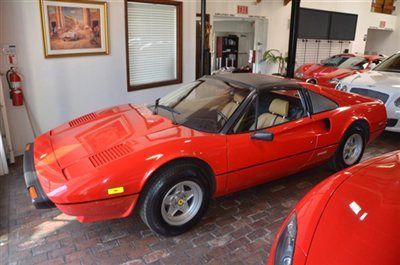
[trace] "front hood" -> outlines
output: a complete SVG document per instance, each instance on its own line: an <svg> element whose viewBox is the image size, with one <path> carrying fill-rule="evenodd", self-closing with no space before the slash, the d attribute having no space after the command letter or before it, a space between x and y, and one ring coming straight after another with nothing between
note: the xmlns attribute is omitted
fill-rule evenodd
<svg viewBox="0 0 400 265"><path fill-rule="evenodd" d="M308 264L323 264L328 260L332 264L398 264L399 257L398 250L400 243L400 231L398 227L400 219L400 153L397 153L368 166L347 179L336 191L327 205L317 227L311 246L308 259Z"/></svg>
<svg viewBox="0 0 400 265"><path fill-rule="evenodd" d="M335 67L319 65L320 64L312 64L314 65L310 65L303 73L305 78L306 77L321 77L332 74L334 72L339 70L341 70Z"/></svg>
<svg viewBox="0 0 400 265"><path fill-rule="evenodd" d="M64 168L83 158L100 152L117 145L127 140L134 140L152 133L168 129L174 126L171 121L158 115L154 115L146 106L136 107L127 104L106 109L91 113L75 119L54 129L50 132L53 149L58 162L61 168Z"/></svg>
<svg viewBox="0 0 400 265"><path fill-rule="evenodd" d="M400 93L400 73L387 72L377 71L369 71L364 73L351 76L343 80L343 84L351 85L349 86L352 87L369 88L378 91L386 93Z"/></svg>

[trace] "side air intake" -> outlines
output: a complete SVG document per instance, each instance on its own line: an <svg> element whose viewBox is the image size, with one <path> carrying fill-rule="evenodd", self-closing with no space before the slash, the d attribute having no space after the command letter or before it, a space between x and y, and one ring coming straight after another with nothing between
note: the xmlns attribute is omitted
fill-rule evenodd
<svg viewBox="0 0 400 265"><path fill-rule="evenodd" d="M109 163L117 159L127 155L132 152L131 148L125 144L120 144L115 146L89 157L89 159L93 165L95 167L99 167Z"/></svg>

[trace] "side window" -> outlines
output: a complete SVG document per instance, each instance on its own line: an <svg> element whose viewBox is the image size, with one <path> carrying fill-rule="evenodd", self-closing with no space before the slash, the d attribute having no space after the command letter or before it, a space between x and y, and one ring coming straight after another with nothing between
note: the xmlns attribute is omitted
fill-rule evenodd
<svg viewBox="0 0 400 265"><path fill-rule="evenodd" d="M308 91L310 98L312 106L312 112L313 114L317 114L323 112L335 109L338 107L337 103L323 96L312 91Z"/></svg>
<svg viewBox="0 0 400 265"><path fill-rule="evenodd" d="M256 98L252 100L252 101L247 107L246 109L240 117L233 129L234 134L235 133L241 133L248 132L254 130L255 122L256 110L257 98Z"/></svg>
<svg viewBox="0 0 400 265"><path fill-rule="evenodd" d="M247 108L247 109L239 119L233 129L233 133L242 133L256 130L256 123L257 125L257 130L277 126L281 124L293 121L304 117L305 111L301 98L301 94L299 90L295 89L289 89L274 90L263 92L255 99L252 102ZM259 107L256 107L257 103Z"/></svg>

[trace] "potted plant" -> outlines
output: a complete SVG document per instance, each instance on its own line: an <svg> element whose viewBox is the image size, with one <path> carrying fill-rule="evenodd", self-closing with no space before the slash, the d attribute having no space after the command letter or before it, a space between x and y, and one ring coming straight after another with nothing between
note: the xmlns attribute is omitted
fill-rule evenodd
<svg viewBox="0 0 400 265"><path fill-rule="evenodd" d="M279 50L275 49L271 49L266 51L265 51L263 55L263 61L265 61L267 63L277 63L278 65L278 74L276 75L281 75L281 76L285 75L287 60L288 62L288 57L283 55Z"/></svg>

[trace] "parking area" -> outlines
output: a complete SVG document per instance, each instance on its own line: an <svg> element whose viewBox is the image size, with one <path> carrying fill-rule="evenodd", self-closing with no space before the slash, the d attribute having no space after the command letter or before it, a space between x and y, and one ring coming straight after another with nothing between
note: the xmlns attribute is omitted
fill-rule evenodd
<svg viewBox="0 0 400 265"><path fill-rule="evenodd" d="M208 212L200 224L192 230L178 237L164 238L156 235L145 226L137 215L123 219L97 223L81 224L73 218L63 214L58 209L46 210L37 210L32 206L24 185L22 173L22 158L20 157L12 168L10 174L0 177L0 217L1 222L0 239L0 264L173 264L265 264L274 237L280 224L290 210L307 191L331 174L324 166L221 198L212 201ZM400 143L398 134L386 132L366 149L364 160L393 150L400 150Z"/></svg>

